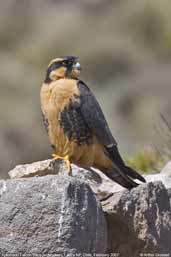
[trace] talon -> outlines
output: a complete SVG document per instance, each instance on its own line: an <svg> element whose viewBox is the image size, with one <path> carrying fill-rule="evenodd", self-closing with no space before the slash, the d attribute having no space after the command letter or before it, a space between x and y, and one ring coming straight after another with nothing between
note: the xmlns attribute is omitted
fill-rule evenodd
<svg viewBox="0 0 171 257"><path fill-rule="evenodd" d="M68 171L70 174L71 168L71 164L69 160L69 156L67 154L64 158L65 161L67 166Z"/></svg>
<svg viewBox="0 0 171 257"><path fill-rule="evenodd" d="M69 156L67 155L63 157L60 156L56 154L52 154L53 160L56 160L60 159L65 161L68 171L69 175L71 174L71 164L69 160Z"/></svg>
<svg viewBox="0 0 171 257"><path fill-rule="evenodd" d="M56 154L52 154L53 160L61 159L61 157Z"/></svg>

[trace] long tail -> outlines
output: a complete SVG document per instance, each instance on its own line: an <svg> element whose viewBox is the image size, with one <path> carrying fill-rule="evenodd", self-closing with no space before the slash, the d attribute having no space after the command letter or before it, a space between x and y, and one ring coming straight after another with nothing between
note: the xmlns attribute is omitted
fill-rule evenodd
<svg viewBox="0 0 171 257"><path fill-rule="evenodd" d="M131 168L127 166L126 166L119 153L116 145L109 148L106 148L106 149L111 160L113 161L114 169L113 171L109 170L106 171L106 169L104 172L109 178L118 183L122 186L126 188L130 189L139 185L139 184L134 181L133 179L137 179L142 182L146 182L144 178L134 170Z"/></svg>
<svg viewBox="0 0 171 257"><path fill-rule="evenodd" d="M133 179L138 179L142 182L146 182L144 178L135 171L129 167L125 166L126 167L122 167L122 169L117 167L117 168L111 171L112 170L106 170L104 171L105 175L122 186L129 189L133 188L138 186L139 184L134 181Z"/></svg>

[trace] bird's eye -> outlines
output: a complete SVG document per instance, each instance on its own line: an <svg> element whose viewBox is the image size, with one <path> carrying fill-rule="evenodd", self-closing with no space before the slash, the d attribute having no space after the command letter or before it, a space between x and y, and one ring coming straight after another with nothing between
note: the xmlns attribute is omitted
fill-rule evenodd
<svg viewBox="0 0 171 257"><path fill-rule="evenodd" d="M65 60L64 62L63 60L62 65L64 65L65 67L66 64Z"/></svg>

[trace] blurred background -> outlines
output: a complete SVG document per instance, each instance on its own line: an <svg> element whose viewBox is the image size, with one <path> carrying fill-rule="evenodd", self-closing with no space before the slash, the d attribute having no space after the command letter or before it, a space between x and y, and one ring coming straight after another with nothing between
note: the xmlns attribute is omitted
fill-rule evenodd
<svg viewBox="0 0 171 257"><path fill-rule="evenodd" d="M164 129L161 119L161 113L167 119L166 134L169 130L169 123L171 108L171 0L165 0L82 0L35 0L8 0L0 2L0 85L1 89L0 98L0 178L6 178L8 171L18 164L26 163L49 158L51 154L51 150L46 133L43 126L40 108L39 92L48 62L53 58L62 55L74 55L79 56L82 67L81 79L85 81L95 93L103 109L115 137L119 144L120 153L125 156L133 156L145 149L156 147L160 151L163 142L162 135Z"/></svg>

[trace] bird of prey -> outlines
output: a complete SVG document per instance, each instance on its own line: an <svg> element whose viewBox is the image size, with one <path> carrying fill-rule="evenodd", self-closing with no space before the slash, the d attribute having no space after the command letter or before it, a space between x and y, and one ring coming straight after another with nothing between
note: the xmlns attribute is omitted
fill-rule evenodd
<svg viewBox="0 0 171 257"><path fill-rule="evenodd" d="M56 160L61 159L65 160L70 173L71 170L71 163L86 168L94 167L100 170L111 179L126 188L130 189L139 185L133 180L136 179L145 182L144 178L130 167L126 166L118 151L117 144L110 130L101 108L93 93L85 83L78 78L81 68L77 57L71 56L63 56L52 60L48 66L44 82L41 88L40 98L44 124L50 140L51 145L54 150L53 158Z"/></svg>

